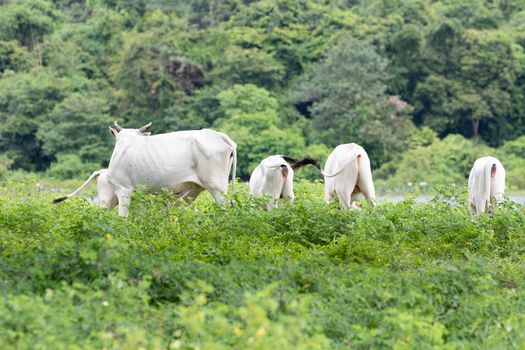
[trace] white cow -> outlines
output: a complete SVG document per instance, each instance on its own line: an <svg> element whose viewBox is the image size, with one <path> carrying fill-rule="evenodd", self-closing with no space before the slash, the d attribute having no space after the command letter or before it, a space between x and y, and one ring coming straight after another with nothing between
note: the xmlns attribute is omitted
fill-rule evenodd
<svg viewBox="0 0 525 350"><path fill-rule="evenodd" d="M118 199L119 215L127 216L131 193L139 186L144 186L146 191L153 192L166 188L172 191L177 197L181 197L190 202L196 198L200 192L206 189L211 193L217 203L221 203L225 201L223 194L227 192L230 169L233 167L232 178L232 197L234 189L236 165L237 160L236 145L226 134L207 129L175 132L144 137L138 135L128 129L119 128L111 130L117 141L108 168L107 180L113 187ZM143 128L150 127L150 123Z"/></svg>
<svg viewBox="0 0 525 350"><path fill-rule="evenodd" d="M328 205L332 196L337 195L340 204L342 208L359 208L359 205L354 201L358 194L362 194L370 204L375 205L375 190L373 182L369 158L363 147L354 143L338 145L327 159L323 172L325 184L325 201Z"/></svg>
<svg viewBox="0 0 525 350"><path fill-rule="evenodd" d="M319 168L319 164L314 160L308 157L300 159L296 159L279 155L273 155L263 159L254 170L251 175L249 183L249 191L251 196L258 197L267 196L271 198L270 202L267 205L269 211L275 206L278 206L274 201L281 198L290 202L294 199L293 182L294 171L307 164L312 164ZM292 165L290 167L289 161Z"/></svg>
<svg viewBox="0 0 525 350"><path fill-rule="evenodd" d="M470 173L468 181L469 195L469 207L472 213L477 213L488 212L491 200L492 198L497 202L501 201L503 197L505 188L505 170L499 160L491 156L487 156L478 159L475 161Z"/></svg>
<svg viewBox="0 0 525 350"><path fill-rule="evenodd" d="M110 210L114 208L118 203L117 197L114 191L112 186L108 183L107 178L108 169L102 169L92 173L90 177L77 189L68 195L54 200L53 203L59 203L73 196L79 195L84 188L94 179L96 179L97 194L94 199L93 203L100 208L104 208Z"/></svg>
<svg viewBox="0 0 525 350"><path fill-rule="evenodd" d="M117 196L112 187L107 180L107 169L102 169L92 173L90 177L77 189L70 194L66 196L53 200L53 203L59 203L68 199L69 198L80 194L83 189L94 179L96 179L97 194L94 199L93 202L97 207L112 210L118 203ZM137 135L148 136L152 134L146 131L149 126L148 125L138 129L128 129L128 131ZM122 129L115 120L116 130L110 127L110 132L113 136L115 138L117 131Z"/></svg>

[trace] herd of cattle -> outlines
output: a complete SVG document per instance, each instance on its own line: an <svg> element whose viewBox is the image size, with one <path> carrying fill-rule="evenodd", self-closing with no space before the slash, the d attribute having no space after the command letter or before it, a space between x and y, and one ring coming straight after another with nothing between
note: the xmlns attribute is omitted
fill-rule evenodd
<svg viewBox="0 0 525 350"><path fill-rule="evenodd" d="M53 203L58 203L78 194L95 178L98 192L95 200L96 206L110 210L118 204L120 216L127 216L131 193L141 185L150 193L166 188L190 204L204 190L209 191L217 203L222 204L226 201L224 196L228 188L228 177L232 172L232 199L235 188L237 155L235 143L226 134L208 129L173 132L151 136L147 129L152 125L150 123L138 129L121 128L115 121L115 128L109 127L110 131L116 142L108 168L93 172L83 185L67 196L56 199ZM375 192L369 158L364 148L354 143L338 145L329 156L323 169L315 160L307 157L298 159L277 155L273 155L261 161L250 176L249 191L252 196L269 196L268 209L275 207L279 198L289 201L294 199L293 184L294 170L308 164L314 164L324 177L325 193L325 202L329 203L332 197L337 196L341 207L359 209L359 204L354 200L361 194L370 204L375 205ZM469 207L472 212L479 213L488 211L492 199L498 201L503 198L505 183L505 171L498 159L491 157L484 157L475 161L468 180L469 196Z"/></svg>

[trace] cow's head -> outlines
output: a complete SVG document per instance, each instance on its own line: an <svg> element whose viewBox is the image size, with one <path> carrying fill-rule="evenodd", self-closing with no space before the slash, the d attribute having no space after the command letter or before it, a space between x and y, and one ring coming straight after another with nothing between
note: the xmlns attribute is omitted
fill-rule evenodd
<svg viewBox="0 0 525 350"><path fill-rule="evenodd" d="M117 121L116 120L114 124L115 128L109 127L110 132L113 137L117 140L121 137L129 135L137 135L148 136L152 134L146 130L151 126L151 122L145 125L138 129L133 129L123 128L118 125Z"/></svg>

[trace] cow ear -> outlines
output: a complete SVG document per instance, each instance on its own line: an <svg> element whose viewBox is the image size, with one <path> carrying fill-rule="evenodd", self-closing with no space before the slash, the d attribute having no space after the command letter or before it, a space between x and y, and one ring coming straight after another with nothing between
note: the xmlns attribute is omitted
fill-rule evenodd
<svg viewBox="0 0 525 350"><path fill-rule="evenodd" d="M114 139L116 139L118 134L118 132L114 129L111 127L109 127L109 130Z"/></svg>

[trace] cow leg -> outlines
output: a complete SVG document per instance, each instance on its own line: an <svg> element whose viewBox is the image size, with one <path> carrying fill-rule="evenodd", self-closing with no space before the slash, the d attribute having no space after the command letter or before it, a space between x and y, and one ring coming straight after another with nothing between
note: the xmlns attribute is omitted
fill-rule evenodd
<svg viewBox="0 0 525 350"><path fill-rule="evenodd" d="M203 188L199 186L196 186L193 188L184 195L182 197L184 201L188 204L191 204L198 196L204 189Z"/></svg>
<svg viewBox="0 0 525 350"><path fill-rule="evenodd" d="M326 177L325 178L325 194L324 201L327 205L329 204L331 199L334 195L335 193L334 189L333 180Z"/></svg>
<svg viewBox="0 0 525 350"><path fill-rule="evenodd" d="M351 194L346 191L342 191L340 192L336 192L341 208L346 209L350 208L351 206Z"/></svg>
<svg viewBox="0 0 525 350"><path fill-rule="evenodd" d="M116 195L112 192L109 196L100 194L96 199L95 202L97 207L102 209L106 209L110 211L118 204L118 200Z"/></svg>
<svg viewBox="0 0 525 350"><path fill-rule="evenodd" d="M324 202L327 204L329 204L332 196L331 193L327 192L325 192Z"/></svg>
<svg viewBox="0 0 525 350"><path fill-rule="evenodd" d="M347 178L339 177L336 181L336 186L335 186L337 197L338 195L340 205L344 209L351 208L352 194L356 187L358 180L358 161L356 157L355 165L348 174L344 174Z"/></svg>
<svg viewBox="0 0 525 350"><path fill-rule="evenodd" d="M123 216L126 217L130 214L128 209L130 202L133 189L125 188L120 187L122 188L117 189L116 192L118 200L119 210L119 216Z"/></svg>
<svg viewBox="0 0 525 350"><path fill-rule="evenodd" d="M469 210L471 214L475 214L477 211L475 204L471 202L469 202Z"/></svg>
<svg viewBox="0 0 525 350"><path fill-rule="evenodd" d="M484 199L478 199L475 204L476 212L479 213L484 213L486 208L487 201Z"/></svg>
<svg viewBox="0 0 525 350"><path fill-rule="evenodd" d="M110 212L118 203L118 199L113 189L109 184L105 183L97 183L97 189L98 193L95 202L97 207L100 208L106 209Z"/></svg>
<svg viewBox="0 0 525 350"><path fill-rule="evenodd" d="M375 205L375 189L370 168L370 162L368 157L359 156L357 159L358 174L357 181L357 186L359 190L365 198L371 205Z"/></svg>
<svg viewBox="0 0 525 350"><path fill-rule="evenodd" d="M272 198L268 201L267 206L267 210L269 211L273 209L278 207L278 204L276 199Z"/></svg>

